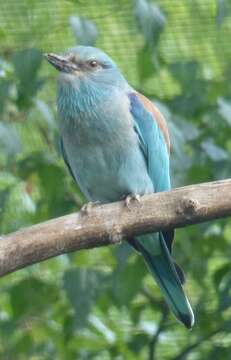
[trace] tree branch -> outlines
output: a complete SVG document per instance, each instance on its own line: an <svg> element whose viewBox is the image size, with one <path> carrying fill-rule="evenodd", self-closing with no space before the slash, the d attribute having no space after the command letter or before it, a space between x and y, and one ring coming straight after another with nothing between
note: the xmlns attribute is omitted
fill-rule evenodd
<svg viewBox="0 0 231 360"><path fill-rule="evenodd" d="M184 187L167 192L157 193L143 196L140 204L136 201L131 201L129 210L122 201L104 205L96 206L86 215L75 213L32 226L0 238L0 276L31 264L68 252L100 246L118 243L125 238L144 233L181 227L231 215L231 179L220 181Z"/></svg>

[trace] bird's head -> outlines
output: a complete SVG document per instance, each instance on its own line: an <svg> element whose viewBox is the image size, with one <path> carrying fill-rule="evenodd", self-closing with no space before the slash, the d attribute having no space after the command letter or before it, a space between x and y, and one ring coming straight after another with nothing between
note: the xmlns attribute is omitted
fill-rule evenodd
<svg viewBox="0 0 231 360"><path fill-rule="evenodd" d="M125 81L119 70L113 60L106 54L101 50L97 48L88 46L78 46L68 50L64 55L59 55L51 53L45 54L45 56L50 64L52 64L60 73L59 81L63 84L67 83L75 85L75 87L82 82L85 82L89 80L93 81L94 83L107 84L115 85Z"/></svg>

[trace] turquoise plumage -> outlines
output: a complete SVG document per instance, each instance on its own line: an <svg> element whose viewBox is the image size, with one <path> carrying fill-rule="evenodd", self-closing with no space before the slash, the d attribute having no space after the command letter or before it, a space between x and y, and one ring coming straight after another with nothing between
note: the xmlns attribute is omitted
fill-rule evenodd
<svg viewBox="0 0 231 360"><path fill-rule="evenodd" d="M91 47L80 46L69 50L63 57L52 54L47 55L48 61L60 71L58 86L57 106L61 122L60 126L62 150L64 158L72 175L89 201L109 202L119 200L125 196L132 194L143 194L170 189L169 162L169 137L166 123L159 111L151 102L132 88L127 82L113 61L101 50ZM193 327L194 319L192 310L181 284L184 278L182 270L172 261L171 250L174 232L170 231L157 234L142 235L128 240L131 245L142 254L149 269L159 286L169 306L177 318L189 328Z"/></svg>

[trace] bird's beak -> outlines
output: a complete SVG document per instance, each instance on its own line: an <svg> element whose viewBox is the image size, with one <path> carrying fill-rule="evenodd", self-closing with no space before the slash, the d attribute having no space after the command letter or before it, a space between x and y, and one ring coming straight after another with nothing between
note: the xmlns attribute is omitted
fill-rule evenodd
<svg viewBox="0 0 231 360"><path fill-rule="evenodd" d="M52 53L48 53L43 55L45 56L45 57L51 65L52 65L58 70L62 72L71 73L78 71L79 69L78 65L75 64L66 57L58 55Z"/></svg>

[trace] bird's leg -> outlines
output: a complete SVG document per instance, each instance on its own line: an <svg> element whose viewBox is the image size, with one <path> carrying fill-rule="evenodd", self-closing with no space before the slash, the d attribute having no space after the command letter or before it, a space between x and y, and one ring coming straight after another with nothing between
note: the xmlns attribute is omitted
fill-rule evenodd
<svg viewBox="0 0 231 360"><path fill-rule="evenodd" d="M141 204L141 196L138 194L130 194L126 196L125 199L125 205L130 211L131 209L130 204L132 201L136 201L140 206Z"/></svg>
<svg viewBox="0 0 231 360"><path fill-rule="evenodd" d="M86 203L81 207L80 211L82 215L88 215L93 207L100 204L100 201L93 201L95 202L90 202Z"/></svg>

